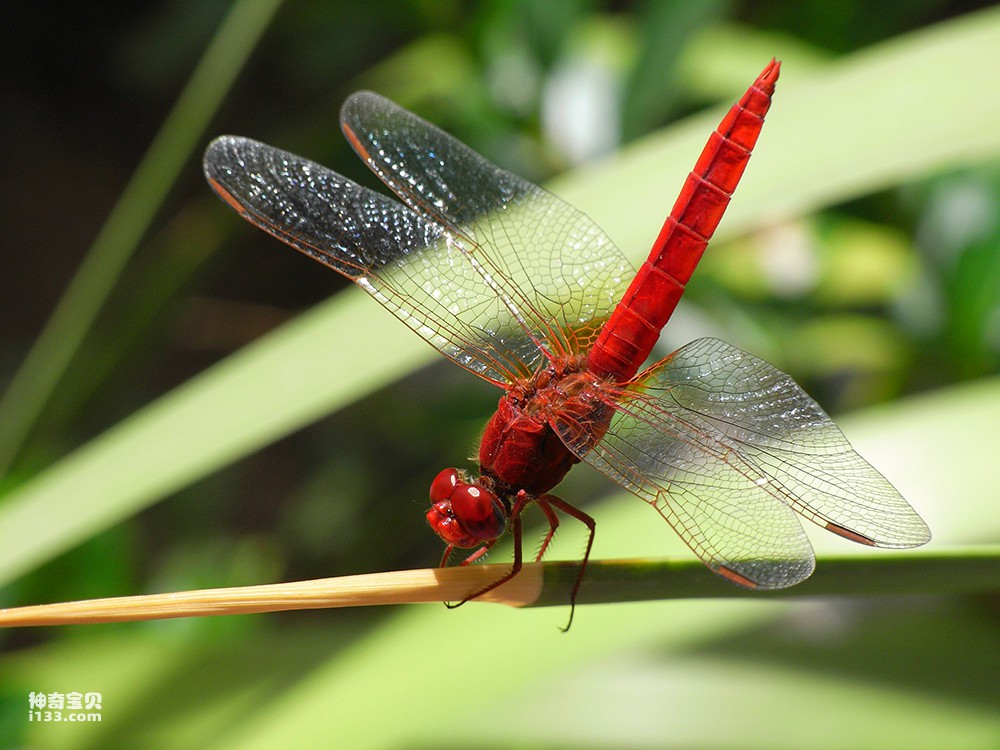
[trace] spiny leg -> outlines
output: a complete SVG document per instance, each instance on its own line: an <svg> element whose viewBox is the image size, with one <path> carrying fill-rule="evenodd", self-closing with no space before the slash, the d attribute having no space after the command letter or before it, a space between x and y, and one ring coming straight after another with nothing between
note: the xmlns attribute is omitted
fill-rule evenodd
<svg viewBox="0 0 1000 750"><path fill-rule="evenodd" d="M475 562L485 556L488 551L494 546L497 540L491 540L480 547L460 562L460 566L465 566Z"/></svg>
<svg viewBox="0 0 1000 750"><path fill-rule="evenodd" d="M539 508L545 516L549 524L549 529L540 546L535 558L535 562L540 562L554 536L559 526L560 522L557 514L544 497L537 498L537 503Z"/></svg>
<svg viewBox="0 0 1000 750"><path fill-rule="evenodd" d="M456 604L445 602L446 607L450 609L455 608L473 599L477 598L502 585L516 576L522 568L523 564L522 535L522 527L519 515L510 517L510 531L513 537L514 547L514 554L513 563L510 571L485 587L478 590L464 598ZM484 553L488 547L492 546L492 542L473 554L481 557L480 553ZM474 560L472 555L464 561L463 565Z"/></svg>
<svg viewBox="0 0 1000 750"><path fill-rule="evenodd" d="M456 604L445 603L448 608L455 608L466 602L479 597L509 581L519 573L523 565L523 540L521 514L523 510L532 500L536 501L549 523L549 530L542 543L535 561L540 560L552 539L559 525L559 520L554 508L563 512L584 524L589 529L588 538L579 572L571 592L570 602L571 608L569 619L562 631L567 632L572 624L576 600L591 552L596 533L596 521L583 511L555 496L547 495L533 498L522 490L518 495L511 509L509 529L513 537L514 545L514 559L510 571L487 586L471 594ZM493 539L460 563L464 565L471 563L480 558L498 541ZM446 551L445 562L451 551Z"/></svg>
<svg viewBox="0 0 1000 750"><path fill-rule="evenodd" d="M452 544L448 544L445 549L443 553L441 561L439 567L442 568L448 567L447 566L456 546Z"/></svg>
<svg viewBox="0 0 1000 750"><path fill-rule="evenodd" d="M461 566L468 565L482 558L494 545L497 540L491 540L490 542L485 543L465 558L458 564ZM448 567L450 559L457 547L453 544L449 544L445 549L439 567L442 568Z"/></svg>
<svg viewBox="0 0 1000 750"><path fill-rule="evenodd" d="M596 532L596 523L593 518L581 510L557 497L550 495L545 495L536 499L543 511L546 505L551 505L584 524L589 530L588 539L578 575L572 590L570 600L571 608L569 620L566 626L562 628L563 632L567 632L572 624L576 600L590 556Z"/></svg>

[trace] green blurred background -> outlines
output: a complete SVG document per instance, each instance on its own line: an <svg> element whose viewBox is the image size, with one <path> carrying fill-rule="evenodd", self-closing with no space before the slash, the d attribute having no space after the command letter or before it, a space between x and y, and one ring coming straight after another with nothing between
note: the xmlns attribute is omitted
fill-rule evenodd
<svg viewBox="0 0 1000 750"><path fill-rule="evenodd" d="M847 434L907 494L944 546L1000 540L992 457L999 452L997 374L1000 369L1000 157L995 120L947 110L950 96L996 101L1000 47L953 72L935 63L935 44L1000 29L1000 13L975 2L446 2L211 3L108 3L71 9L37 2L2 31L3 159L0 383L11 384L70 283L80 291L35 367L59 375L46 398L42 375L22 376L0 426L0 606L296 579L435 565L441 548L422 518L428 482L440 468L465 462L499 394L455 366L392 344L398 324L368 300L327 303L307 329L295 316L346 287L341 279L244 225L211 194L200 175L200 151L212 136L228 131L270 142L373 185L339 134L337 112L347 93L371 87L426 117L511 171L546 184L585 209L634 261L643 257L720 109L689 129L664 127L736 98L773 55L785 63L768 126L730 214L663 338L665 351L701 334L718 335L785 368L835 417L849 412ZM667 602L582 608L566 637L561 610L514 611L489 605L349 610L108 626L0 631L0 747L469 747L1000 747L998 610L996 599L924 597L886 600ZM686 554L657 516L589 469L579 469L559 491L596 515L602 556ZM29 724L27 691L103 691L103 722L85 727ZM226 359L269 332L304 331L279 388L253 348ZM222 370L217 386L233 403L184 401L175 389ZM584 537L567 528L553 557L575 559ZM945 125L933 141L921 141L922 126L936 117ZM252 437L222 446L228 422ZM260 407L275 423L240 424ZM283 408L280 388L308 394ZM620 523L622 546L600 540ZM207 48L216 56L187 84ZM845 97L809 96L844 84ZM38 414L17 414L34 397ZM659 156L681 166L661 172ZM917 91L895 107L900 89Z"/></svg>

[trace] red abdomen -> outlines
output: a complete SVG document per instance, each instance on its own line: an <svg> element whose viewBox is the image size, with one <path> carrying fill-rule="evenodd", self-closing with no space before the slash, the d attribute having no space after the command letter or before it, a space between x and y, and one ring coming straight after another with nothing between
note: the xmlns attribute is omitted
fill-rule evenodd
<svg viewBox="0 0 1000 750"><path fill-rule="evenodd" d="M690 174L648 257L602 330L587 358L591 372L623 382L632 377L648 356L677 303L707 244L719 223L749 159L771 101L781 64L773 60L723 120L706 145L694 169Z"/></svg>

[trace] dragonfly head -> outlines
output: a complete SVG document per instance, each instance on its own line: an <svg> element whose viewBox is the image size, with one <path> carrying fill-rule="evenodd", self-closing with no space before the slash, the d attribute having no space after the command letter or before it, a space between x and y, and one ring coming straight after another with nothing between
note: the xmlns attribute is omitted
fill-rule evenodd
<svg viewBox="0 0 1000 750"><path fill-rule="evenodd" d="M430 493L431 507L426 516L430 526L446 544L461 548L472 548L500 537L506 531L508 508L495 493L478 483L469 483L457 469L452 468L441 471L431 484Z"/></svg>

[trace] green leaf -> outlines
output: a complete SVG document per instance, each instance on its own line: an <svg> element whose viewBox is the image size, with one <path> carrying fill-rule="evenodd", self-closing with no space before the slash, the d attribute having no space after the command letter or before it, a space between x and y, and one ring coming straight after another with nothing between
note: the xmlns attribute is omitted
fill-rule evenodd
<svg viewBox="0 0 1000 750"><path fill-rule="evenodd" d="M281 0L243 0L235 5L216 35L106 221L66 291L26 359L0 401L0 475L5 474L22 443L57 386L104 303L178 177L232 83L279 6Z"/></svg>

